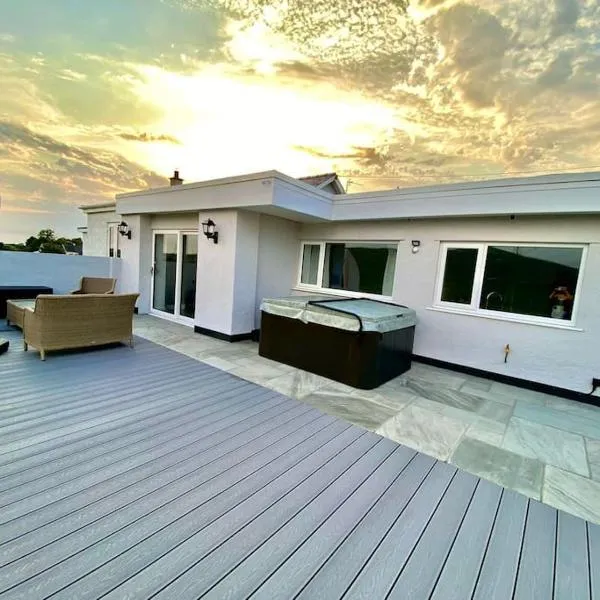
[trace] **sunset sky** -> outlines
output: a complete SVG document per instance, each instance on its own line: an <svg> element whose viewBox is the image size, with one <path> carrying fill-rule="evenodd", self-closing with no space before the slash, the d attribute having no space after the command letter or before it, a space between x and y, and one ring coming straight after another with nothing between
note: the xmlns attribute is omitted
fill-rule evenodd
<svg viewBox="0 0 600 600"><path fill-rule="evenodd" d="M297 176L336 170L353 191L550 172L600 169L600 3L596 0L412 0L36 0L0 0L0 241L19 241L46 226L73 237L84 219L77 205L106 201L119 192L161 185L176 167L187 182L271 169Z"/></svg>

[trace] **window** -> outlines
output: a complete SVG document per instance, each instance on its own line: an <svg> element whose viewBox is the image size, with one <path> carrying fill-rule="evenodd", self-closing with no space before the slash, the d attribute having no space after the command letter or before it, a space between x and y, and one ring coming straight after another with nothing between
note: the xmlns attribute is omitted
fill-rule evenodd
<svg viewBox="0 0 600 600"><path fill-rule="evenodd" d="M120 257L121 255L120 249L118 246L118 224L114 223L108 223L108 257Z"/></svg>
<svg viewBox="0 0 600 600"><path fill-rule="evenodd" d="M536 320L553 319L572 321L584 251L584 247L551 245L463 244L446 244L442 246L441 263L441 274L436 301L440 305L452 306L482 314L506 313Z"/></svg>
<svg viewBox="0 0 600 600"><path fill-rule="evenodd" d="M318 283L319 259L321 246L314 244L305 244L303 247L301 270L300 283L308 285L317 285Z"/></svg>
<svg viewBox="0 0 600 600"><path fill-rule="evenodd" d="M397 250L396 244L356 242L337 242L333 243L306 243L302 245L299 285L328 290L340 290L348 292L385 296L392 296Z"/></svg>
<svg viewBox="0 0 600 600"><path fill-rule="evenodd" d="M442 302L447 302L470 305L472 300L472 295L474 279L478 256L478 248L448 248L446 252L445 268L441 298Z"/></svg>

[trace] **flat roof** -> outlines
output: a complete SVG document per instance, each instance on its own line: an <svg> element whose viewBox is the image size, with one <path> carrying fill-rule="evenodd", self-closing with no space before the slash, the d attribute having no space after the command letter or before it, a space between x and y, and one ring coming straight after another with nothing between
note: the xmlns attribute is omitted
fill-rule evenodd
<svg viewBox="0 0 600 600"><path fill-rule="evenodd" d="M309 198L322 202L328 209L317 211L320 219L338 221L473 216L489 216L511 214L600 214L597 190L600 186L600 172L566 173L409 187L336 195L277 171L272 170L216 179L118 194L115 202L80 206L84 212L103 212L116 209L118 203L123 200L127 215L136 213L137 198L148 198L148 206L140 207L140 212L151 212L152 208L164 213L166 206L149 201L153 195L186 193L186 202L180 207L176 204L171 205L172 212L234 208L248 208L266 211L270 208L292 210L301 221L304 209L307 217L315 216L306 203ZM289 190L297 190L298 200L291 204L283 200L283 193L274 193L271 199L264 197L254 206L247 196L242 203L233 188L230 198L221 198L212 205L207 195L196 208L189 191L231 186L256 181L278 184ZM565 190L579 191L565 200ZM546 192L544 196L534 195L530 192Z"/></svg>
<svg viewBox="0 0 600 600"><path fill-rule="evenodd" d="M452 183L419 185L372 191L351 193L347 193L345 197L359 198L364 197L375 197L387 195L404 195L445 192L471 191L481 189L523 187L545 185L584 183L596 182L600 184L600 171L580 173L555 173L544 175L490 179ZM341 202L344 198L338 198Z"/></svg>
<svg viewBox="0 0 600 600"><path fill-rule="evenodd" d="M85 212L109 212L111 210L116 208L116 201L111 201L113 202L108 202L92 204L82 205L78 206L79 209Z"/></svg>
<svg viewBox="0 0 600 600"><path fill-rule="evenodd" d="M213 187L260 180L272 180L277 179L287 183L295 185L300 188L314 192L316 196L320 196L328 198L336 196L302 180L297 179L275 170L270 171L258 172L195 182L186 183L174 186L168 185L160 187L119 194L115 195L117 200L126 198L130 198L140 196L146 196L151 194L176 193L185 190Z"/></svg>

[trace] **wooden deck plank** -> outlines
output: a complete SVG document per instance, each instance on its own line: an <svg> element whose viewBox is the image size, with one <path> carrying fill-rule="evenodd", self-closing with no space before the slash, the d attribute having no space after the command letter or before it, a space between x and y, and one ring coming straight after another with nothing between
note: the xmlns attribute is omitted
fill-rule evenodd
<svg viewBox="0 0 600 600"><path fill-rule="evenodd" d="M114 413L109 413L95 419L83 420L66 427L58 429L49 429L42 431L38 434L25 437L7 444L5 447L6 452L14 450L21 450L28 447L59 438L63 438L77 434L99 425L113 424L113 420L124 418L131 418L133 419L142 418L148 413L148 403L142 403L126 410L120 410ZM172 399L167 395L153 403L153 408L160 407L167 407L172 404Z"/></svg>
<svg viewBox="0 0 600 600"><path fill-rule="evenodd" d="M410 597L435 600L529 598L600 600L600 528L478 479L293 400L142 339L134 350L118 347L87 352L52 354L44 364L35 353L8 352L0 363L0 597L5 598L71 598L178 597L312 599Z"/></svg>
<svg viewBox="0 0 600 600"><path fill-rule="evenodd" d="M68 389L60 390L60 383L55 389L31 390L31 396L35 399L30 402L24 401L24 393L30 387L22 388L17 391L18 402L14 403L13 408L0 412L1 422L0 431L7 431L6 426L22 424L26 427L53 416L58 412L64 412L82 407L103 406L106 399L118 397L124 401L133 400L144 394L148 397L154 398L152 391L157 384L163 387L167 383L178 378L183 380L186 374L186 367L172 363L153 370L147 365L147 372L135 372L141 379L135 387L124 392L122 380L117 378L111 385L104 385L98 390L96 381L71 382ZM205 371L189 374L193 378L198 380L218 377L218 374Z"/></svg>
<svg viewBox="0 0 600 600"><path fill-rule="evenodd" d="M275 588L284 578L286 587L294 585L295 579L308 578L298 595L299 600L340 598L389 530L431 473L431 478L428 483L429 493L434 491L432 484L438 477L438 490L447 485L449 474L448 469L435 468L438 464L433 458L418 454L372 509L349 535L340 542L332 551L328 552L328 540L324 540L319 536L314 536L305 544L306 551L302 555L303 560L301 565L294 560L294 568L276 573L275 583L258 590L257 597L263 598L267 597L266 591L276 592Z"/></svg>
<svg viewBox="0 0 600 600"><path fill-rule="evenodd" d="M355 579L349 582L345 598L383 598L389 593L397 577L423 532L441 500L458 473L457 469L439 462L430 473L423 484L412 498L406 508L388 531Z"/></svg>
<svg viewBox="0 0 600 600"><path fill-rule="evenodd" d="M590 590L592 600L600 600L600 525L587 523L588 542L589 574Z"/></svg>
<svg viewBox="0 0 600 600"><path fill-rule="evenodd" d="M174 353L168 354L165 348L136 337L136 347L134 351L125 346L117 346L104 349L95 349L89 352L75 352L62 355L54 355L52 360L49 359L43 367L43 371L37 371L36 364L40 359L33 354L21 353L11 353L3 355L3 381L6 380L6 384L0 391L0 400L14 398L14 393L26 385L31 389L44 390L48 382L48 388L61 381L64 389L65 378L70 382L89 381L88 373L98 368L106 369L112 372L125 374L129 369L151 364L157 365L158 359L162 364L181 362L181 358L188 358ZM11 343L15 345L22 343L22 337L18 334ZM43 380L31 376L43 372Z"/></svg>
<svg viewBox="0 0 600 600"><path fill-rule="evenodd" d="M300 513L255 551L207 594L206 598L233 598L244 597L252 593L254 598L291 598L297 595L319 566L350 533L360 521L390 489L406 471L416 455L414 451L397 446L394 451L368 478L361 482L353 493L332 510L325 512L325 502L319 496L304 510L308 515Z"/></svg>
<svg viewBox="0 0 600 600"><path fill-rule="evenodd" d="M8 475L84 449L107 440L113 440L127 435L140 426L150 426L156 422L160 422L161 417L167 418L174 412L198 405L198 396L195 392L196 386L192 378L190 386L186 386L187 379L183 382L173 381L174 390L169 393L171 403L166 405L149 402L147 410L132 416L116 417L112 420L101 424L82 428L76 432L42 441L28 447L10 451L0 456L0 470Z"/></svg>
<svg viewBox="0 0 600 600"><path fill-rule="evenodd" d="M557 510L534 500L530 500L519 567L513 600L546 600L553 597L554 587L554 577L555 555Z"/></svg>
<svg viewBox="0 0 600 600"><path fill-rule="evenodd" d="M177 522L139 544L102 569L92 574L88 581L83 583L87 585L91 582L94 589L110 590L121 584L121 588L114 591L113 597L119 597L128 590L135 590L135 595L150 596L149 590L157 591L190 567L204 554L212 550L278 500L299 488L306 494L317 493L319 486L324 486L334 480L366 452L378 442L370 436L349 430L337 437L333 444L324 446L325 453L313 454L261 488L255 493L224 513L220 509L217 517L213 511L194 511L195 517L185 522ZM68 590L79 596L81 587ZM326 463L322 463L322 456L326 456ZM336 447L335 454L330 453ZM130 578L132 572L137 574Z"/></svg>
<svg viewBox="0 0 600 600"><path fill-rule="evenodd" d="M294 548L294 540L298 541L299 534L304 537L342 504L348 502L362 484L368 480L377 489L377 477L371 477L377 472L383 486L389 485L398 473L393 461L388 460L397 447L390 440L380 440L339 476L326 487L320 485L315 488L313 483L308 481L283 498L236 533L181 575L157 596L164 598L173 594L180 598L200 598L253 552L265 557L265 565L255 561L254 567L262 570L263 575L278 565L277 547L284 544L284 554L288 555ZM231 597L235 598L252 591L243 589L233 590ZM224 588L214 591L212 597L221 598Z"/></svg>
<svg viewBox="0 0 600 600"><path fill-rule="evenodd" d="M458 531L469 507L479 482L478 478L461 471L456 476L446 492L422 535L418 541L389 594L388 598L429 598L435 586L440 571L456 537Z"/></svg>
<svg viewBox="0 0 600 600"><path fill-rule="evenodd" d="M56 473L85 461L93 459L108 451L112 452L123 447L141 443L155 436L164 435L172 429L173 433L178 427L196 419L199 413L208 404L200 401L190 393L190 398L173 407L141 420L119 426L98 435L91 435L85 439L70 443L66 442L54 450L41 453L13 462L1 468L0 485L4 490L35 480L50 473ZM219 387L211 387L218 394ZM213 404L219 403L217 398Z"/></svg>
<svg viewBox="0 0 600 600"><path fill-rule="evenodd" d="M16 460L19 469L11 463L2 468L3 475L0 480L7 490L14 485L20 485L27 481L36 479L46 471L51 473L60 470L61 461L69 465L69 459L75 455L81 457L86 455L85 445L79 438L74 442L78 447L75 453L69 448L71 441L67 436L61 445L55 448L53 452L39 452L32 454L25 452L26 456ZM206 387L214 392L215 396L211 402L200 400L194 395L194 387L188 388L170 397L182 399L179 408L191 415L198 414L203 410L206 415L210 415L218 411L221 404L235 406L236 396L242 397L246 393L254 392L255 388L248 388L244 386L223 386L216 382L212 385ZM118 423L103 443L96 439L94 444L87 445L87 455L92 456L94 451L104 448L115 449L116 444L128 445L128 441L134 438L135 429L129 426L130 436L125 436L121 431ZM143 440L142 436L145 431L149 435L154 431L159 432L161 428L168 427L171 412L167 410L163 421L157 420L153 427L146 423L146 427L141 427L138 423L136 439ZM126 425L135 425L130 422ZM226 402L220 402L224 398ZM156 416L155 412L150 416ZM280 396L283 402L284 397ZM232 408L231 413L236 409Z"/></svg>
<svg viewBox="0 0 600 600"><path fill-rule="evenodd" d="M224 392L220 398L212 404L204 405L181 422L176 430L168 429L161 435L151 436L152 431L145 432L150 436L133 443L117 445L108 449L98 446L84 458L73 455L65 467L52 471L22 482L16 477L0 493L0 514L5 506L26 498L29 504L36 494L43 493L45 501L52 500L48 492L56 488L60 498L73 492L62 493L60 486L95 473L101 478L107 473L106 469L113 468L119 465L124 471L136 466L167 454L198 440L198 428L210 431L214 428L219 429L235 415L241 418L250 410L258 410L268 403L276 403L283 408L288 403L283 398L274 396L267 397L261 392L254 390L242 397L236 391Z"/></svg>
<svg viewBox="0 0 600 600"><path fill-rule="evenodd" d="M248 490L239 484L247 476L249 466L256 466L257 470L268 465L256 479L256 485L270 481L271 472L279 473L269 462L272 456L267 446L261 451L247 457L235 452L224 452L213 461L209 455L205 460L176 471L178 476L163 482L159 475L152 481L142 482L142 490L130 488L114 500L108 496L96 514L96 506L90 505L78 515L72 515L76 526L80 515L83 519L83 525L71 532L63 529L63 534L56 537L56 531L44 532L49 543L12 564L7 569L0 569L0 589L5 586L13 586L30 578L49 577L60 571L60 566L53 570L53 566L81 552L88 550L85 557L93 556L95 543L104 542L105 548L118 549L117 539L132 539L137 535L142 539L204 504L207 516L210 512L205 506L212 498L219 497L220 502L215 503L214 510L221 510L230 498L237 499ZM315 439L323 444L330 440L331 436L350 429L328 417L320 416L296 429L295 425L287 429L281 452L291 449L289 457L281 461L282 468L292 459L302 460L313 451ZM229 494L225 495L229 488L234 488ZM21 538L12 542L18 545ZM96 561L104 559L96 555ZM54 534L55 540L48 539Z"/></svg>
<svg viewBox="0 0 600 600"><path fill-rule="evenodd" d="M46 591L57 591L67 586L66 597L98 597L100 588L109 591L114 580L125 580L148 565L150 554L145 554L139 544L145 540L149 551L158 557L166 553L183 539L210 523L245 500L247 494L256 494L277 477L308 476L324 458L329 459L340 454L351 441L361 438L362 434L349 427L333 422L332 429L319 433L319 424L313 426L322 445L315 452L311 426L293 433L243 460L235 453L228 457L232 468L224 469L225 464L209 464L195 481L183 480L184 490L172 491L170 486L139 500L134 507L127 507L92 525L82 536L87 548L81 552L79 536L61 542L60 554L73 557L27 581L18 590L23 598L42 589ZM88 577L76 584L76 588L69 585L87 573ZM94 572L100 565L107 565L103 569ZM271 485L275 493L279 486ZM154 570L152 575L161 575ZM100 581L96 581L101 571Z"/></svg>
<svg viewBox="0 0 600 600"><path fill-rule="evenodd" d="M40 432L44 433L50 430L58 434L67 427L89 422L107 415L114 415L118 417L119 411L124 409L132 410L139 406L144 407L148 402L148 389L152 390L153 397L168 396L169 389L172 384L172 379L167 379L147 387L141 386L142 389L125 393L105 395L101 402L96 406L81 406L75 409L62 411L59 404L55 413L27 422L4 426L1 431L3 443L5 444L34 436ZM186 368L179 371L182 376L186 376ZM234 380L230 380L232 385Z"/></svg>
<svg viewBox="0 0 600 600"><path fill-rule="evenodd" d="M472 596L477 578L486 550L502 495L502 488L489 482L480 481L470 506L436 584L430 600L463 600Z"/></svg>
<svg viewBox="0 0 600 600"><path fill-rule="evenodd" d="M558 512L558 523L554 593L554 600L590 600L589 564L587 530L585 521L562 512Z"/></svg>
<svg viewBox="0 0 600 600"><path fill-rule="evenodd" d="M134 364L115 366L98 364L97 369L110 369L111 377L99 387L97 378L93 376L89 365L78 374L61 373L54 382L47 381L47 373L38 374L39 380L32 380L30 376L23 375L17 386L13 390L3 389L0 401L4 405L0 415L9 417L26 416L35 416L36 411L43 410L58 400L60 404L75 403L83 397L94 398L98 394L105 392L114 395L123 391L123 385L128 373L131 378L132 371L139 375L139 385L142 387L151 382L158 383L165 379L173 379L189 368L189 364L183 363L175 356L163 361L148 360ZM194 369L192 374L198 376L208 376L211 372L206 364L201 370ZM128 393L134 393L138 387L128 386ZM90 396L91 391L94 395Z"/></svg>
<svg viewBox="0 0 600 600"><path fill-rule="evenodd" d="M1 565L29 554L29 562L34 561L31 552L77 532L77 537L83 545L91 540L91 534L85 527L106 517L108 529L102 529L101 533L105 536L117 529L118 524L125 526L129 517L133 520L140 517L137 503L151 494L153 503L170 501L191 489L217 469L225 470L234 458L241 462L243 458L233 453L253 442L258 442L254 449L259 449L266 435L274 435L267 441L274 442L309 424L311 429L330 425L333 419L325 419L314 411L303 411L301 406L282 414L276 406L271 415L261 413L239 425L213 435L210 445L200 444L185 455L167 465L159 466L144 477L138 477L135 481L112 490L101 489L101 498L93 499L88 491L80 495L78 504L71 504L69 513L61 506L60 517L53 519L51 511L45 523L41 523L37 511L30 521L38 526L24 532L23 519L19 520L20 535L13 537L0 547L2 552ZM100 530L96 525L94 535L99 536ZM123 511L113 514L128 506L127 515ZM72 544L75 537L66 541L67 545ZM148 500L143 505L144 510L148 510ZM159 494L160 489L166 492L166 497ZM52 551L59 554L58 545Z"/></svg>
<svg viewBox="0 0 600 600"><path fill-rule="evenodd" d="M39 380L32 380L24 376L12 390L3 385L0 398L0 403L5 398L12 398L12 404L7 404L0 412L2 423L12 423L21 420L30 420L51 410L56 403L57 391L60 395L59 405L69 407L88 402L94 402L102 394L114 395L123 391L123 377L134 368L138 380L135 389L130 389L129 393L137 391L141 387L155 384L161 380L173 378L187 369L189 370L189 365L183 363L176 357L172 357L155 365L153 361L144 361L134 365L116 364L118 365L98 365L98 368L111 368L111 376L98 390L96 378L81 376L89 372L89 367L76 377L69 375L69 385L65 388L65 374L56 377L55 381L49 381L49 377L44 373L42 387ZM220 375L206 367L195 371L192 376L203 377ZM95 388L96 394L92 397L84 395Z"/></svg>
<svg viewBox="0 0 600 600"><path fill-rule="evenodd" d="M528 499L514 492L504 490L488 546L473 596L473 600L499 600L512 597L516 579L528 505Z"/></svg>
<svg viewBox="0 0 600 600"><path fill-rule="evenodd" d="M64 498L68 498L86 489L103 483L126 473L131 473L135 475L136 470L146 467L151 467L164 456L171 457L171 453L181 451L181 447L195 446L198 438L196 433L192 432L181 440L174 436L164 444L144 453L139 453L108 463L105 467L86 472L72 479L44 489L11 504L4 505L0 513L3 524L59 501ZM209 434L213 425L218 426L218 420L222 415L218 413L213 419L207 418L205 423L198 424L201 429L197 434ZM247 399L251 402L254 400L253 405L245 410L252 410L259 411L262 405L260 401L265 397L255 390L253 395ZM47 480L52 481L51 476Z"/></svg>

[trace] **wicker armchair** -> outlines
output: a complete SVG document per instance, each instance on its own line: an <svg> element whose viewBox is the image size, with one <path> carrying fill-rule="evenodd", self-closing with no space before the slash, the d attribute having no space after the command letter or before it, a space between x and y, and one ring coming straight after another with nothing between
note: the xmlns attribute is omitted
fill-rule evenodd
<svg viewBox="0 0 600 600"><path fill-rule="evenodd" d="M24 350L30 345L39 350L41 360L45 360L45 351L77 348L101 345L125 341L133 346L133 322L134 306L139 294L86 294L82 295L39 295L36 300L34 309L24 309L23 332Z"/></svg>
<svg viewBox="0 0 600 600"><path fill-rule="evenodd" d="M116 286L116 279L112 278L88 277L81 277L79 288L71 292L71 294L113 294Z"/></svg>

